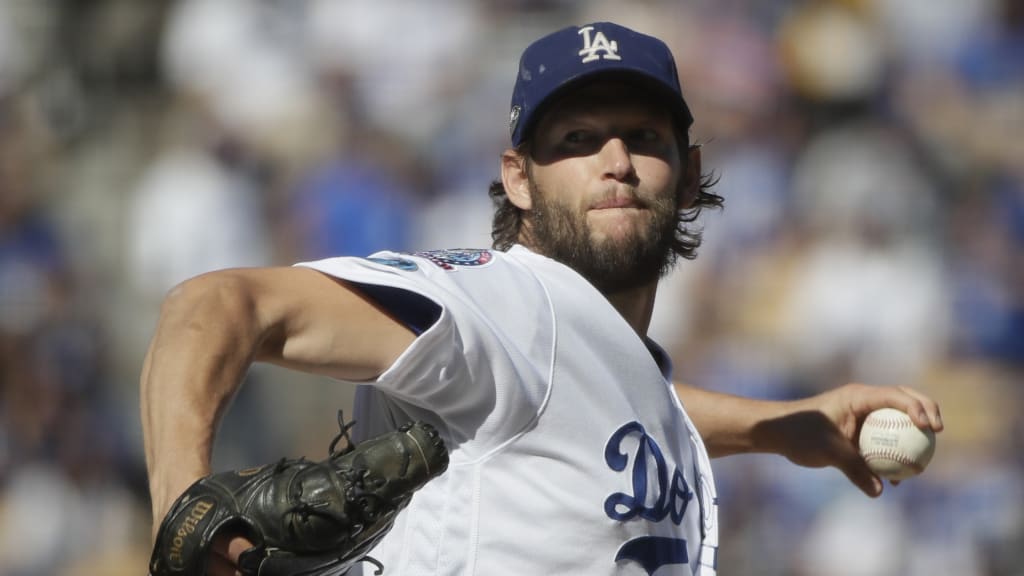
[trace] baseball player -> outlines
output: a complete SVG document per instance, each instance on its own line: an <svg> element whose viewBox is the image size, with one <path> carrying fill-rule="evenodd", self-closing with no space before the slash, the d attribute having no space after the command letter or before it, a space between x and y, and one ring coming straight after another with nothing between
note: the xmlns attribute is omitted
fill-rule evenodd
<svg viewBox="0 0 1024 576"><path fill-rule="evenodd" d="M712 575L716 573L718 500L709 457L755 451L779 453L804 466L837 466L869 496L883 488L858 455L852 438L860 421L873 409L887 405L909 412L918 426L942 429L937 404L909 388L848 385L805 400L782 403L736 398L673 383L667 354L646 336L659 278L679 256L692 259L700 236L687 228L702 208L722 204L702 178L700 148L689 145L687 132L693 118L683 96L672 55L661 40L606 22L559 30L534 42L523 53L511 102L511 148L501 156L501 179L490 190L495 201L494 248L375 254L367 258L333 258L285 268L223 270L188 280L169 293L142 372L141 403L154 518L161 519L174 499L196 478L208 473L215 429L250 362L263 361L359 384L356 400L357 434L367 438L415 419L435 426L451 451L449 468L418 493L373 554L390 574L531 574ZM244 538L225 536L216 543L209 574L236 574L237 557L249 544Z"/></svg>

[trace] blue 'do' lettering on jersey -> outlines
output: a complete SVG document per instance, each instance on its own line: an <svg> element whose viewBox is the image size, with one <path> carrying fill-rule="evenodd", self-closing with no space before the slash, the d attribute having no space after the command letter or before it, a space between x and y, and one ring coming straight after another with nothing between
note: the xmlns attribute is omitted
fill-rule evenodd
<svg viewBox="0 0 1024 576"><path fill-rule="evenodd" d="M639 422L634 421L621 426L609 439L605 448L605 461L612 470L619 472L626 470L631 457L623 450L623 442L628 438L637 438L637 443L632 455L631 481L632 493L616 492L607 497L604 506L606 515L613 520L627 521L637 517L653 522L659 522L667 518L675 525L681 525L686 509L695 496L678 467L674 467L669 475L669 466L656 440L648 434ZM688 561L685 539L647 536L630 540L619 549L615 560L628 559L640 563L650 574L659 567L666 564L684 563ZM649 475L653 472L656 476L653 490L649 493Z"/></svg>
<svg viewBox="0 0 1024 576"><path fill-rule="evenodd" d="M629 458L622 450L622 442L626 437L639 436L639 440L634 454L631 474L633 494L614 493L605 500L605 513L614 520L627 521L637 516L656 523L668 517L677 525L681 523L687 507L694 495L680 470L675 467L669 480L668 466L661 450L656 441L646 433L642 425L634 421L620 427L609 439L605 451L606 462L612 470L621 472L626 468ZM652 466L657 476L656 492L652 496L655 501L648 506L648 474Z"/></svg>

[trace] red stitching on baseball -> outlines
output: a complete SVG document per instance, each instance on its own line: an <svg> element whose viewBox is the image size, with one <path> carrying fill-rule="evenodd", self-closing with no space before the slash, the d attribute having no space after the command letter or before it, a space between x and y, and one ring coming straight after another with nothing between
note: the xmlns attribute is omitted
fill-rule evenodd
<svg viewBox="0 0 1024 576"><path fill-rule="evenodd" d="M869 415L865 422L865 426L868 425L876 426L882 429L888 430L901 429L905 429L914 425L908 418L893 418L874 415Z"/></svg>
<svg viewBox="0 0 1024 576"><path fill-rule="evenodd" d="M889 449L878 449L864 453L865 460L869 462L875 460L888 460L909 466L919 473L923 471L923 467L918 463L905 454Z"/></svg>

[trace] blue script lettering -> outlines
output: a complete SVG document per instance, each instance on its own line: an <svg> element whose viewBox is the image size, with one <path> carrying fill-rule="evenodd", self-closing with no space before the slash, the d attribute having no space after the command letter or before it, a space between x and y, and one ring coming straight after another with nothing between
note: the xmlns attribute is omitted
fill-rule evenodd
<svg viewBox="0 0 1024 576"><path fill-rule="evenodd" d="M621 426L610 438L605 449L605 461L611 469L620 472L625 470L629 462L629 457L622 449L622 443L627 437L638 436L638 444L632 458L632 494L618 492L611 495L605 500L605 511L607 516L615 520L626 521L638 516L652 522L658 522L668 517L677 525L681 523L688 505L694 495L678 467L673 467L670 481L667 462L657 442L648 435L641 424L634 421ZM657 483L654 494L648 495L648 476L651 471L655 472Z"/></svg>

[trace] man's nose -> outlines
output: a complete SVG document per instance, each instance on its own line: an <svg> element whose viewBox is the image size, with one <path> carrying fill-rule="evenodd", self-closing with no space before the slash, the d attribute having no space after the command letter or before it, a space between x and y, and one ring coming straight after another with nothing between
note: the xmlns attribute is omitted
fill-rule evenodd
<svg viewBox="0 0 1024 576"><path fill-rule="evenodd" d="M599 153L600 160L601 160L605 178L611 178L620 181L624 181L629 180L635 177L635 168L632 162L632 158L626 143L620 138L614 137L608 139L603 145Z"/></svg>

